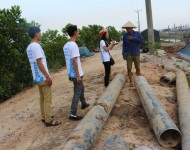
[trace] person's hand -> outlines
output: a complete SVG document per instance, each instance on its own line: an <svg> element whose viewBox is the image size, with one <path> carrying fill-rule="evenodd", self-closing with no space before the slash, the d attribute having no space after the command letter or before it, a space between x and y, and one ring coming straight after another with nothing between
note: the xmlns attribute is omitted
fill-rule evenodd
<svg viewBox="0 0 190 150"><path fill-rule="evenodd" d="M77 82L79 85L82 81L81 77L79 75L77 78Z"/></svg>
<svg viewBox="0 0 190 150"><path fill-rule="evenodd" d="M71 81L73 81L73 79L69 77L68 79Z"/></svg>
<svg viewBox="0 0 190 150"><path fill-rule="evenodd" d="M48 76L47 78L46 76L46 81L49 87L50 86L52 85L52 80L50 76Z"/></svg>
<svg viewBox="0 0 190 150"><path fill-rule="evenodd" d="M116 43L116 41L114 40L110 43L114 46Z"/></svg>
<svg viewBox="0 0 190 150"><path fill-rule="evenodd" d="M128 36L128 40L132 40L133 38L133 36Z"/></svg>
<svg viewBox="0 0 190 150"><path fill-rule="evenodd" d="M123 59L126 60L127 59L126 56L123 56Z"/></svg>

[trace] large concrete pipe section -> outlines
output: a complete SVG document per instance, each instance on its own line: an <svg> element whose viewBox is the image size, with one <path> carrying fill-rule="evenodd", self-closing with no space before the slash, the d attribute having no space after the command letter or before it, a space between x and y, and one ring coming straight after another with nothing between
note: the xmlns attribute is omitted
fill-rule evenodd
<svg viewBox="0 0 190 150"><path fill-rule="evenodd" d="M186 75L188 83L189 87L190 85L190 75Z"/></svg>
<svg viewBox="0 0 190 150"><path fill-rule="evenodd" d="M116 76L106 89L97 102L89 111L86 115L77 126L69 136L64 143L61 149L64 150L88 150L90 149L97 138L101 131L103 126L108 118L109 115L117 99L124 84L126 80L125 76L122 74L117 74Z"/></svg>
<svg viewBox="0 0 190 150"><path fill-rule="evenodd" d="M180 124L180 128L182 135L182 150L190 150L190 91L186 75L185 74L183 71L178 70L177 72L176 70L176 84L177 92L178 110Z"/></svg>
<svg viewBox="0 0 190 150"><path fill-rule="evenodd" d="M135 82L138 93L141 101L144 108L149 121L151 126L152 127L155 134L159 143L164 147L173 147L177 145L180 141L181 137L181 133L180 132L169 116L164 109L160 104L157 98L154 94L145 78L143 76L139 76L135 78Z"/></svg>
<svg viewBox="0 0 190 150"><path fill-rule="evenodd" d="M166 72L168 73L163 74L160 79L160 84L164 86L167 86L175 82L176 77L175 73L171 72Z"/></svg>
<svg viewBox="0 0 190 150"><path fill-rule="evenodd" d="M110 135L112 136L108 136L100 145L98 150L129 150L129 146L127 142L120 136L116 135Z"/></svg>

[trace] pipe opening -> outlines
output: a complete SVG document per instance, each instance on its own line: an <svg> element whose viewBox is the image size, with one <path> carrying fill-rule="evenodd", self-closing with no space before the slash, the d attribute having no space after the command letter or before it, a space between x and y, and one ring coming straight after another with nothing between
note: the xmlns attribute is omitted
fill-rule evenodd
<svg viewBox="0 0 190 150"><path fill-rule="evenodd" d="M176 84L176 80L173 81L169 84L175 86Z"/></svg>
<svg viewBox="0 0 190 150"><path fill-rule="evenodd" d="M163 147L174 147L178 145L181 139L181 135L179 131L174 129L170 129L165 131L160 135L159 142Z"/></svg>
<svg viewBox="0 0 190 150"><path fill-rule="evenodd" d="M161 85L164 85L165 86L170 84L171 82L168 78L164 77L161 77L160 80Z"/></svg>

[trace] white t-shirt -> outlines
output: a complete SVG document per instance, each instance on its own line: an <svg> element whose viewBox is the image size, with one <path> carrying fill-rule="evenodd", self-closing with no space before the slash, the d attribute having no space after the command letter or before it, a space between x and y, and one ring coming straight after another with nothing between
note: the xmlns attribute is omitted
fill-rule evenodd
<svg viewBox="0 0 190 150"><path fill-rule="evenodd" d="M48 68L47 67L46 58L43 50L41 46L39 46L41 45L35 42L33 42L29 44L26 51L27 51L27 55L30 63L33 77L34 82L42 82L46 80L46 78L43 74L38 67L36 59L37 59L41 58L42 62L47 73L49 74Z"/></svg>
<svg viewBox="0 0 190 150"><path fill-rule="evenodd" d="M110 61L110 57L109 52L106 52L103 47L107 45L106 44L104 40L101 40L100 43L100 48L101 54L102 62L106 62Z"/></svg>
<svg viewBox="0 0 190 150"><path fill-rule="evenodd" d="M76 73L74 69L73 60L74 57L77 57L78 68L80 76L83 76L83 71L81 67L80 56L79 49L76 43L71 41L68 42L64 45L63 50L65 57L68 74L68 77L72 78L76 78L77 77Z"/></svg>

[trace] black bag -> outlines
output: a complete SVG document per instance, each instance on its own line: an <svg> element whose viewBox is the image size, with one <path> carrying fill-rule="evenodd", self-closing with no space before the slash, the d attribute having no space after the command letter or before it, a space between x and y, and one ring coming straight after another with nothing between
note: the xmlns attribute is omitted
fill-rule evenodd
<svg viewBox="0 0 190 150"><path fill-rule="evenodd" d="M110 60L110 64L112 67L115 63L114 59L111 57Z"/></svg>
<svg viewBox="0 0 190 150"><path fill-rule="evenodd" d="M109 51L108 52L110 56L110 64L112 67L115 63L115 62L111 55Z"/></svg>
<svg viewBox="0 0 190 150"><path fill-rule="evenodd" d="M111 55L109 51L108 52L110 56L110 64L112 67L115 63L115 62ZM107 42L107 41L104 40L106 44L107 48L109 45Z"/></svg>

